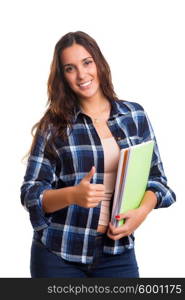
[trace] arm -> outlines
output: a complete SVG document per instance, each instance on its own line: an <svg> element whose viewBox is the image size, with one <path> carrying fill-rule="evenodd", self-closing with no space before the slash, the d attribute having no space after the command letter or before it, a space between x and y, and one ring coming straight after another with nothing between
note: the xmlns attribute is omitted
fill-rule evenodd
<svg viewBox="0 0 185 300"><path fill-rule="evenodd" d="M66 207L72 204L74 204L73 201L73 196L72 198L74 191L74 187L67 187L63 188L50 190L45 190L41 196L42 206L43 210L47 213L51 213ZM62 198L62 202L61 200Z"/></svg>
<svg viewBox="0 0 185 300"><path fill-rule="evenodd" d="M134 232L146 218L149 213L155 208L157 202L157 198L154 192L150 190L146 191L142 200L139 208L132 210L129 211L123 214L120 214L116 219L118 220L125 219L125 223L121 226L120 227L116 227L111 224L111 221L109 224L109 228L107 234L111 239L116 240L117 240L125 236L127 236Z"/></svg>
<svg viewBox="0 0 185 300"><path fill-rule="evenodd" d="M57 187L59 179L56 174L56 168L57 162L52 160L52 161L47 157L45 149L46 143L49 137L49 133L45 133L45 134L37 136L36 142L33 150L28 160L26 172L23 183L21 187L21 202L29 213L31 222L33 227L36 231L46 228L49 224L49 222L46 214L55 212L72 204L76 204L88 208L97 206L104 196L104 186L99 184L90 184L90 178L94 175L95 169L92 169L81 181L79 185L59 188Z"/></svg>
<svg viewBox="0 0 185 300"><path fill-rule="evenodd" d="M43 194L42 204L44 211L51 213L55 211L63 208L72 204L76 204L83 207L88 208L97 206L104 198L104 185L100 184L91 184L90 181L93 176L95 172L95 167L92 167L89 173L87 173L78 185L54 190L46 190Z"/></svg>
<svg viewBox="0 0 185 300"><path fill-rule="evenodd" d="M139 130L139 136L143 137L143 142L153 139L155 142L150 172L146 189L145 193L139 208L134 210L131 210L124 214L120 214L118 220L125 219L125 223L121 226L117 228L110 223L109 228L107 235L112 239L116 240L122 237L130 235L145 219L149 212L154 208L167 207L174 203L176 199L175 193L168 187L167 183L167 179L165 175L157 144L156 140L151 124L147 115L142 108L143 112L143 118L142 125Z"/></svg>
<svg viewBox="0 0 185 300"><path fill-rule="evenodd" d="M173 204L176 200L176 196L172 189L167 185L167 178L164 172L163 164L160 155L158 147L156 138L150 121L146 112L144 112L143 122L142 123L141 136L142 136L144 140L143 139L144 142L149 140L152 139L155 141L150 172L148 181L146 189L154 192L157 198L157 202L155 207L153 208L158 208L167 207Z"/></svg>
<svg viewBox="0 0 185 300"><path fill-rule="evenodd" d="M21 202L30 215L30 220L34 229L34 230L38 231L45 228L49 225L49 221L42 207L42 194L45 190L49 190L56 186L58 179L55 173L56 166L55 163L50 161L47 156L45 152L45 147L50 134L48 131L43 134L37 134L35 145L33 150L29 157L25 174L23 183L21 187Z"/></svg>
<svg viewBox="0 0 185 300"><path fill-rule="evenodd" d="M154 192L149 190L147 191L146 191L142 200L139 208L143 211L143 213L147 215L147 214L155 208L157 203L157 198Z"/></svg>

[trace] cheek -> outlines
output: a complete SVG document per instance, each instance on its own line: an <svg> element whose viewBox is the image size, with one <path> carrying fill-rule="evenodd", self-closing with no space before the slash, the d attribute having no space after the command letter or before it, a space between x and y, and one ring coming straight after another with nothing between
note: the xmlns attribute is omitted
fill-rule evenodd
<svg viewBox="0 0 185 300"><path fill-rule="evenodd" d="M98 76L97 68L93 68L92 71L92 72L95 77L99 77Z"/></svg>
<svg viewBox="0 0 185 300"><path fill-rule="evenodd" d="M100 86L100 83L97 72L94 77L96 81L97 86Z"/></svg>
<svg viewBox="0 0 185 300"><path fill-rule="evenodd" d="M73 76L65 76L65 78L69 86L72 87L74 86L75 78L74 80Z"/></svg>
<svg viewBox="0 0 185 300"><path fill-rule="evenodd" d="M97 69L95 67L92 71L92 73L94 77L95 79L96 77L96 79L99 84L99 79Z"/></svg>

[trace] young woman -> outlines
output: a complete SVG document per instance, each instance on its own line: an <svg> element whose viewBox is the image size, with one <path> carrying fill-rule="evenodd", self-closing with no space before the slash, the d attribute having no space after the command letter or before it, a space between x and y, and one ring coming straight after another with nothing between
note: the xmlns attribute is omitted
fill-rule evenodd
<svg viewBox="0 0 185 300"><path fill-rule="evenodd" d="M110 69L95 40L82 31L66 33L56 44L48 82L48 108L41 120L34 127L36 131L29 156L25 177L21 189L21 202L29 212L31 221L34 231L31 252L31 277L139 277L138 267L134 249L134 232L153 208L166 207L171 205L175 200L175 194L168 186L153 130L147 115L142 106L137 103L120 100L116 97L111 79ZM146 191L139 208L129 211L123 215L114 217L125 220L125 224L117 228L110 223L110 216L120 149L147 141L152 139L155 141L152 163Z"/></svg>

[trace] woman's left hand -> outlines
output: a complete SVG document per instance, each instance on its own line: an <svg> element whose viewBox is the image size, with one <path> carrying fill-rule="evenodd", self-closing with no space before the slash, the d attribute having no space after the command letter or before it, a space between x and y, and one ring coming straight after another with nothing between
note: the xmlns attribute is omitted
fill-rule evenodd
<svg viewBox="0 0 185 300"><path fill-rule="evenodd" d="M148 213L146 211L143 207L139 207L139 208L133 210L129 210L128 212L119 215L119 219L117 217L117 220L126 219L125 220L124 224L118 227L113 226L110 221L109 226L107 233L107 236L112 239L114 240L118 240L123 237L126 236L127 236L134 232L137 227L144 221Z"/></svg>

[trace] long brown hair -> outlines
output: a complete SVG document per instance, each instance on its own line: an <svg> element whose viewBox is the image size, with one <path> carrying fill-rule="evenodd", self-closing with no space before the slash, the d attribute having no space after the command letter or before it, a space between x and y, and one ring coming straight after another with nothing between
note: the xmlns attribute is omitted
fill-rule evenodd
<svg viewBox="0 0 185 300"><path fill-rule="evenodd" d="M62 51L66 48L71 46L75 43L83 46L91 55L95 62L97 69L98 76L101 88L104 95L107 99L117 99L113 86L112 81L110 68L101 51L95 40L86 33L79 31L74 32L70 32L64 35L57 43L55 47L54 52L53 59L51 63L50 72L48 80L48 99L47 104L48 108L39 122L35 124L32 128L33 141L31 147L30 154L35 146L36 139L38 134L46 131L50 125L55 129L52 136L47 144L48 152L53 155L52 144L57 136L61 136L64 140L67 136L66 130L67 126L72 127L72 121L74 117L74 109L78 104L78 97L73 91L68 84L65 78L60 59ZM35 135L33 133L36 129Z"/></svg>

